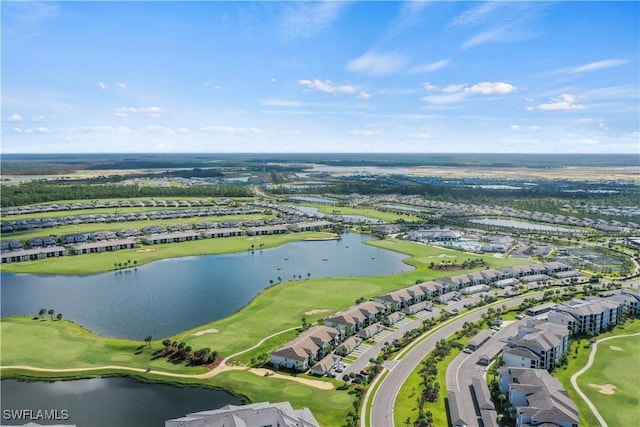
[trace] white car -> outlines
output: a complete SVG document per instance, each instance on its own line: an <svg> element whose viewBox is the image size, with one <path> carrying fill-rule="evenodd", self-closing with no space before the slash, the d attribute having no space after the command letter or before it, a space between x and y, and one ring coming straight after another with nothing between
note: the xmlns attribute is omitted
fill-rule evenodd
<svg viewBox="0 0 640 427"><path fill-rule="evenodd" d="M473 352L474 351L468 348L464 348L463 351L464 353L468 354L472 354Z"/></svg>

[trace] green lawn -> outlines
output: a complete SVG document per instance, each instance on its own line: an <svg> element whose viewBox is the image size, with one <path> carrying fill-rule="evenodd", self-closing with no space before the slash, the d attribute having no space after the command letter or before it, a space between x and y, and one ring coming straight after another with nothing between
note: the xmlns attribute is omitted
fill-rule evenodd
<svg viewBox="0 0 640 427"><path fill-rule="evenodd" d="M638 419L638 376L638 361L640 357L640 345L638 345L638 337L616 339L599 344L594 365L578 379L581 390L589 397L610 426L625 425L640 425L639 423L622 424L611 421L611 414L622 417L627 420ZM588 338L577 341L573 340L567 367L558 370L552 374L560 381L579 410L581 425L594 426L599 424L597 420L589 408L573 388L570 381L572 375L586 365L591 351ZM611 371L624 372L625 384L635 384L635 390L632 388L613 395L603 395L587 384L616 384L608 379ZM605 353L606 355L613 356L613 360L599 357L597 353L611 345L622 347L621 343L627 341L635 341L635 353L632 357L633 364L625 365L616 363L619 357L627 357L632 351L628 351L625 355ZM609 336L635 333L640 331L640 321L636 319L625 323L624 328L614 328L611 332L603 333L596 338L600 339ZM635 405L628 400L629 394L635 394ZM630 369L620 368L624 366L630 366ZM635 382L630 375L635 375ZM574 354L577 346L578 354Z"/></svg>
<svg viewBox="0 0 640 427"><path fill-rule="evenodd" d="M593 365L590 369L578 378L578 385L589 398L610 426L640 426L640 369L638 365L640 358L640 337L623 337L599 343ZM613 395L603 394L589 384L603 385L611 384L616 387Z"/></svg>
<svg viewBox="0 0 640 427"><path fill-rule="evenodd" d="M2 371L2 377L41 378L73 378L97 375L123 375L116 370L90 370L103 365L118 365L141 368L152 367L151 374L140 373L135 376L166 382L207 385L240 392L254 402L265 401L290 401L294 408L309 407L321 424L327 426L342 425L355 398L346 391L334 390L322 390L292 381L262 377L243 371L229 371L208 379L182 378L171 378L153 374L153 370L190 374L206 373L206 368L195 368L172 364L163 359L151 360L151 353L162 345L155 341L150 349L140 342L103 338L92 334L79 326L67 321L40 320L24 317L4 317L0 325L2 337L0 348L2 366L23 365L45 368L89 368L85 373L47 373L14 369Z"/></svg>
<svg viewBox="0 0 640 427"><path fill-rule="evenodd" d="M45 368L88 368L106 365L116 365L140 368L150 367L158 370L182 373L198 373L207 372L205 367L189 367L170 363L163 359L151 360L153 351L160 348L161 344L154 342L150 348L143 342L100 337L73 323L65 320L60 321L52 320L46 316L41 320L34 320L30 317L3 317L0 326L2 339L0 343L1 366L16 365L24 365Z"/></svg>
<svg viewBox="0 0 640 427"><path fill-rule="evenodd" d="M347 207L341 207L321 205L312 205L318 208L320 212L330 214L336 213L343 215L359 215L367 217L379 219L386 222L395 222L399 220L402 220L406 222L423 221L419 218L406 214L403 215L390 212L386 212L374 209L355 208Z"/></svg>

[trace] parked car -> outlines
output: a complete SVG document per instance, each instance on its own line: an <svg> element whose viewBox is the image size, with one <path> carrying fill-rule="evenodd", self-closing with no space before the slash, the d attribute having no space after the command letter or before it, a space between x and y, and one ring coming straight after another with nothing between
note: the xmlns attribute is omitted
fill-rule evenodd
<svg viewBox="0 0 640 427"><path fill-rule="evenodd" d="M464 348L463 351L464 353L468 354L472 354L473 352L472 350L468 348Z"/></svg>
<svg viewBox="0 0 640 427"><path fill-rule="evenodd" d="M367 376L371 373L370 372L366 370L361 370L360 373L360 375Z"/></svg>

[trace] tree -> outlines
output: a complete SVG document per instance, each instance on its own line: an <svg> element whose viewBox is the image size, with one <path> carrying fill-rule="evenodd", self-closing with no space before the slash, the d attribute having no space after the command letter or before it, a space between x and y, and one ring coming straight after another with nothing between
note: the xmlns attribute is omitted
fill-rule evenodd
<svg viewBox="0 0 640 427"><path fill-rule="evenodd" d="M153 337L151 336L147 336L145 339L145 341L149 347L151 346L151 342L153 339Z"/></svg>
<svg viewBox="0 0 640 427"><path fill-rule="evenodd" d="M55 312L55 310L54 309L50 309L49 308L48 313L50 316L53 321L53 316Z"/></svg>
<svg viewBox="0 0 640 427"><path fill-rule="evenodd" d="M62 320L63 316L63 314L62 313L58 313L56 317L56 318L58 321Z"/></svg>
<svg viewBox="0 0 640 427"><path fill-rule="evenodd" d="M170 347L171 343L171 340L169 339L164 339L162 342L163 346L166 347Z"/></svg>
<svg viewBox="0 0 640 427"><path fill-rule="evenodd" d="M41 308L39 312L39 317L42 318L47 312L48 311L44 308Z"/></svg>

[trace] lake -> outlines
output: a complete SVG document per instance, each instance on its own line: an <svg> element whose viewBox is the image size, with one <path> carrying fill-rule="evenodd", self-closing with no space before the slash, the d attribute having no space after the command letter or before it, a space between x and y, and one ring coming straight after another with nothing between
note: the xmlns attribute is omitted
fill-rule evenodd
<svg viewBox="0 0 640 427"><path fill-rule="evenodd" d="M262 290L274 283L320 277L369 276L387 275L414 270L403 262L405 255L373 247L362 243L372 238L354 233L345 233L340 240L292 242L276 248L232 254L177 258L158 261L124 271L82 276L7 274L1 274L1 311L3 316L16 315L36 315L41 308L53 309L73 321L101 335L140 340L151 334L156 340L230 315L244 307Z"/></svg>
<svg viewBox="0 0 640 427"><path fill-rule="evenodd" d="M506 219L493 219L486 218L482 219L476 219L470 220L470 222L479 224L500 226L539 231L568 232L575 233L579 233L583 231L577 229L564 227L552 226Z"/></svg>
<svg viewBox="0 0 640 427"><path fill-rule="evenodd" d="M7 419L7 410L32 409L34 415L40 410L57 410L58 421L52 420L33 419L39 424L75 424L79 426L106 427L119 426L154 427L163 426L165 420L184 416L188 413L219 408L228 404L239 405L243 403L242 399L224 391L199 387L189 387L181 388L164 384L145 384L129 378L93 378L81 380L48 382L22 382L14 380L5 380L1 381L3 418L2 425L22 425L32 421L28 419Z"/></svg>

